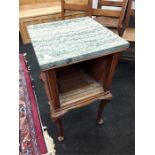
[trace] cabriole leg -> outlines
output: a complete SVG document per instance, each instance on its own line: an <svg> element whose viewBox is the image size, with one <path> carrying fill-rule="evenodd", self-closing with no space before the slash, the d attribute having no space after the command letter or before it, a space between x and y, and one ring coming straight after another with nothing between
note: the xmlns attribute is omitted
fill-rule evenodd
<svg viewBox="0 0 155 155"><path fill-rule="evenodd" d="M105 107L108 102L107 100L102 100L99 106L97 117L97 123L100 125L104 123L104 119L102 115L103 112Z"/></svg>
<svg viewBox="0 0 155 155"><path fill-rule="evenodd" d="M55 121L57 128L58 137L58 141L63 141L64 140L64 136L63 129L62 122L60 118L57 118Z"/></svg>

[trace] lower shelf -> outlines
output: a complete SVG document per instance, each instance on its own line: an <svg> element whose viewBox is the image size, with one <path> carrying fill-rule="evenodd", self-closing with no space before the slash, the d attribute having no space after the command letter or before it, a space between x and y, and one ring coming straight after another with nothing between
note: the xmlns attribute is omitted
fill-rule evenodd
<svg viewBox="0 0 155 155"><path fill-rule="evenodd" d="M96 81L83 70L82 69L74 68L69 68L71 69L60 70L57 74L58 86L59 94L60 108L56 110L52 110L52 115L51 115L53 119L56 118L60 117L68 111L72 109L79 108L87 105L97 100L101 100L105 99L107 100L111 100L112 96L112 95L109 90L105 92L104 89L101 84Z"/></svg>
<svg viewBox="0 0 155 155"><path fill-rule="evenodd" d="M75 68L69 68L71 69L62 70L57 74L58 78L59 96L61 107L69 105L69 106L83 102L85 102L89 100L93 100L98 98L102 96L105 92L103 87L85 72L81 69Z"/></svg>

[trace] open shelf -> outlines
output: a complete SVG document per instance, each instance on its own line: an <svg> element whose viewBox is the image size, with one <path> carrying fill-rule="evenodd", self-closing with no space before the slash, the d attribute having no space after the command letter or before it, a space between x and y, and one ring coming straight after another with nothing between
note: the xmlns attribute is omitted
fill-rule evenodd
<svg viewBox="0 0 155 155"><path fill-rule="evenodd" d="M96 81L84 70L80 68L73 66L75 67L69 67L69 68L58 71L57 72L58 86L59 94L59 98L61 107L66 107L72 105L76 105L81 104L84 102L86 103L91 102L97 99L98 99L104 95L104 89L101 84Z"/></svg>

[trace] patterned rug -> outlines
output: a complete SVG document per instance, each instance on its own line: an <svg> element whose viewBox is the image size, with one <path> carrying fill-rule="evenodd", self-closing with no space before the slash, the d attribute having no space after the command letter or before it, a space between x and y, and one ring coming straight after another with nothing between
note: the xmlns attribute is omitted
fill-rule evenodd
<svg viewBox="0 0 155 155"><path fill-rule="evenodd" d="M30 77L26 65L23 55L20 55L19 58L20 62L19 63L19 118L19 135L20 139L19 149L20 155L36 155L49 154L47 150L48 150L46 146L47 146L44 137L45 135L42 129L38 112L38 110L36 102L35 97L31 83Z"/></svg>

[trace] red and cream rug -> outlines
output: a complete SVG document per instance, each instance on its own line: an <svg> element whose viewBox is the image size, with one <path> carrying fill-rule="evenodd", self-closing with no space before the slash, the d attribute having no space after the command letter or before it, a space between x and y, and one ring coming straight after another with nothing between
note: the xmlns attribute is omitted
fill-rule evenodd
<svg viewBox="0 0 155 155"><path fill-rule="evenodd" d="M41 124L37 105L35 97L30 78L29 73L27 69L24 57L21 53L19 59L19 107L19 138L20 136L19 149L20 155L40 155L47 154L54 155L55 153L54 146L52 138L48 135L49 134L41 129L43 129Z"/></svg>

